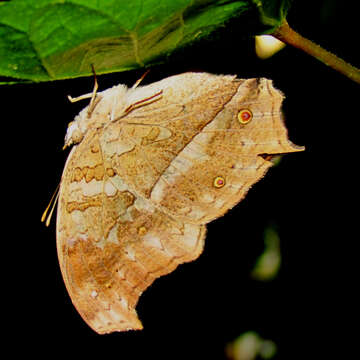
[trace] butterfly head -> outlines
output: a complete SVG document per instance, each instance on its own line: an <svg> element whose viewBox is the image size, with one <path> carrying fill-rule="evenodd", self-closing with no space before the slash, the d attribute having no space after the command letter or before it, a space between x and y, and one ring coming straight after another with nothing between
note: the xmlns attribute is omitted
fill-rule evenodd
<svg viewBox="0 0 360 360"><path fill-rule="evenodd" d="M75 118L76 119L68 124L68 128L65 137L64 145L63 149L70 146L81 142L84 136L84 134L80 129L78 125L77 119Z"/></svg>

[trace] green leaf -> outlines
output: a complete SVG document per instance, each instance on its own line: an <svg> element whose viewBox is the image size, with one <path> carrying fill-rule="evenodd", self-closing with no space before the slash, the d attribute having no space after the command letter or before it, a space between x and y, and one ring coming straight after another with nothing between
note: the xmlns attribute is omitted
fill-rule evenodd
<svg viewBox="0 0 360 360"><path fill-rule="evenodd" d="M261 23L270 29L280 22L287 9L288 0L104 0L13 0L6 2L0 2L0 76L10 77L22 81L45 81L91 75L91 63L99 74L127 70L147 66L162 60L175 49L180 48L208 35L231 19L258 9ZM254 19L255 25L260 19Z"/></svg>
<svg viewBox="0 0 360 360"><path fill-rule="evenodd" d="M257 6L259 13L260 17L260 21L264 26L263 33L272 33L276 28L280 26L283 21L286 17L288 11L291 5L292 0L253 0L253 3Z"/></svg>

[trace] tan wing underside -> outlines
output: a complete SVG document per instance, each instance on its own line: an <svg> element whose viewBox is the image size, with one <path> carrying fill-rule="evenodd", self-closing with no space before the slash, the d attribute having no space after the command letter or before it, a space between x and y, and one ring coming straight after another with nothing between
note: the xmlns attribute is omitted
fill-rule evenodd
<svg viewBox="0 0 360 360"><path fill-rule="evenodd" d="M283 98L282 94L272 86L272 81L265 79L250 79L241 83L237 92L211 122L207 124L177 156L160 176L157 182L153 187L150 198L154 204L173 216L180 220L197 224L205 224L223 215L231 208L242 200L251 186L263 177L266 172L273 164L265 155L288 153L304 150L294 145L288 140L286 128L282 120L281 105ZM238 115L242 109L250 110L254 118L248 123L244 125L239 122ZM214 180L219 177L224 181L224 186L220 187L214 186Z"/></svg>
<svg viewBox="0 0 360 360"><path fill-rule="evenodd" d="M100 169L103 163L101 151L93 152L100 145L95 134L83 141L78 147L73 149L67 162L61 185L58 209L57 230L57 242L59 262L65 283L73 303L87 324L98 333L105 333L143 328L134 310L139 296L156 278L173 271L179 264L196 259L202 253L206 227L182 223L157 210L148 202L123 185L118 189L112 173L108 175L104 166ZM88 167L81 167L86 163Z"/></svg>
<svg viewBox="0 0 360 360"><path fill-rule="evenodd" d="M65 167L60 191L57 226L57 241L59 260L65 283L74 304L85 321L99 333L141 328L135 309L140 294L158 277L174 270L177 265L198 258L203 248L206 223L219 216L240 201L251 185L262 177L271 163L259 155L282 153L302 150L288 142L280 111L282 96L267 79L236 80L232 77L218 77L207 74L184 74L171 79L169 88L165 82L156 83L135 94L134 102L162 91L163 97L155 102L134 110L126 116L107 124L103 129L87 133L83 141L73 149ZM237 114L244 108L253 112L253 120L247 125L238 124ZM215 177L221 177L225 184L219 188L214 186Z"/></svg>
<svg viewBox="0 0 360 360"><path fill-rule="evenodd" d="M261 155L286 153L304 150L288 142L287 131L282 120L281 107L283 95L272 86L272 81L265 79L239 80L229 76L223 77L207 74L200 74L190 79L184 74L177 77L176 87L164 87L162 99L135 110L127 115L122 122L110 123L101 136L106 159L112 162L121 178L163 211L179 220L196 224L205 224L223 215L243 198L251 186L261 178L273 163ZM250 110L254 118L246 125L239 123L238 114L243 109ZM143 96L148 96L159 91L161 85L157 83L147 88ZM223 178L225 185L220 188L214 187L214 180L219 177Z"/></svg>

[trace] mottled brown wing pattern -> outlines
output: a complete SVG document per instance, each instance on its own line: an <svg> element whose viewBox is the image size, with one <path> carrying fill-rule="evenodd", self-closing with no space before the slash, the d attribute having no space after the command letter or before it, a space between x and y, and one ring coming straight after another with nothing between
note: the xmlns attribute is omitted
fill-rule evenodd
<svg viewBox="0 0 360 360"><path fill-rule="evenodd" d="M264 79L237 80L232 76L186 73L128 92L128 98L119 100L119 105L135 103L161 92L161 98L133 109L128 113L115 113L100 99L98 116L95 110L92 118L83 120L91 125L82 141L73 148L66 164L60 188L57 225L57 243L60 265L67 289L76 308L87 323L99 333L143 328L134 310L139 296L156 278L174 270L178 264L196 259L202 252L206 229L205 224L224 213L239 202L251 185L262 177L272 163L263 155L298 151L302 149L288 142L286 130L282 122L280 110L283 95L272 87L271 81ZM106 98L109 103L117 104L116 97L110 91L112 98ZM246 111L244 119L252 119L247 123L240 121L241 111ZM110 120L105 123L104 118L108 112Z"/></svg>
<svg viewBox="0 0 360 360"><path fill-rule="evenodd" d="M220 82L218 77L205 74L184 74L177 77L169 84L165 81L161 81L142 88L140 94L133 98L134 102L150 96L162 90L162 96L160 100L134 110L121 120L110 124L104 131L102 135L105 156L112 161L121 179L134 188L145 197L149 198L152 188L162 174L169 166L179 153L222 109L227 102L233 97L242 81L234 81L234 76L223 76Z"/></svg>
<svg viewBox="0 0 360 360"><path fill-rule="evenodd" d="M73 150L68 159L62 182L58 209L59 213L57 225L58 233L58 253L65 284L75 306L86 322L96 331L100 333L143 328L135 313L135 306L141 293L158 277L174 270L178 264L195 259L202 252L205 233L205 227L180 222L159 211L147 200L126 186L123 182L119 183L115 171L103 159L98 135L95 131Z"/></svg>
<svg viewBox="0 0 360 360"><path fill-rule="evenodd" d="M294 145L288 140L280 109L283 97L281 93L273 88L271 81L266 79L251 79L243 82L236 93L210 123L206 125L178 155L161 175L152 190L151 197L152 202L177 218L197 224L205 224L222 215L240 201L245 195L251 186L261 178L272 165L269 155L287 153L304 150ZM244 109L251 112L252 120L246 124L241 124L237 115ZM221 178L221 186L215 183Z"/></svg>

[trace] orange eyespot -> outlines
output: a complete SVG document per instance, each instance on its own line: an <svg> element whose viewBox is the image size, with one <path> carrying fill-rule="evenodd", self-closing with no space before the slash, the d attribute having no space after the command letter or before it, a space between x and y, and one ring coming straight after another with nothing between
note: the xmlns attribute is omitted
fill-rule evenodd
<svg viewBox="0 0 360 360"><path fill-rule="evenodd" d="M246 124L250 122L252 120L253 116L252 112L248 109L244 109L240 111L239 111L238 115L238 119L241 124Z"/></svg>
<svg viewBox="0 0 360 360"><path fill-rule="evenodd" d="M214 180L213 184L214 186L214 187L218 188L222 188L225 184L225 179L223 177L219 176L217 176Z"/></svg>

